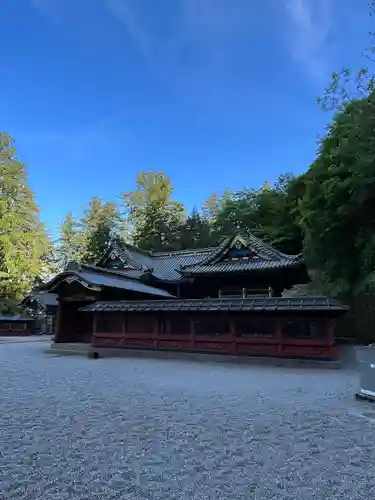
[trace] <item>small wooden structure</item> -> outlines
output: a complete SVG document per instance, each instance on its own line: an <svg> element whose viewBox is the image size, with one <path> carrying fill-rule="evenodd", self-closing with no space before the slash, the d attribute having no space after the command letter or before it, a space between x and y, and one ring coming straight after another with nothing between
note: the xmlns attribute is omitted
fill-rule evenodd
<svg viewBox="0 0 375 500"><path fill-rule="evenodd" d="M306 283L308 279L307 270L299 255L292 256L284 254L251 235L227 237L218 247L170 252L146 252L124 243L115 243L95 266L73 263L40 289L44 292L56 294L58 303L55 342L84 342L103 347L186 350L246 355L325 358L334 358L334 319L347 311L345 306L325 297L295 297L291 299L281 297L283 291L298 283Z"/></svg>
<svg viewBox="0 0 375 500"><path fill-rule="evenodd" d="M54 335L56 332L56 319L58 304L56 295L52 293L40 292L32 292L22 301L21 305L24 309L26 313L30 315L36 319L35 325L36 331L43 334Z"/></svg>
<svg viewBox="0 0 375 500"><path fill-rule="evenodd" d="M0 315L0 336L26 336L34 333L35 329L35 319L31 317L27 316L12 316Z"/></svg>

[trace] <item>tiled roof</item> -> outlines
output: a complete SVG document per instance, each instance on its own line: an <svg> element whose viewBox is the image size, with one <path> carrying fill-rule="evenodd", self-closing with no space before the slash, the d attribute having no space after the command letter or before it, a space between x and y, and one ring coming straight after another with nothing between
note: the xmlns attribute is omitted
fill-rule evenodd
<svg viewBox="0 0 375 500"><path fill-rule="evenodd" d="M78 266L76 270L71 270L67 269L65 272L61 273L48 283L40 288L42 289L52 291L62 282L70 277L76 278L90 285L104 286L111 288L116 288L143 293L150 295L174 298L174 296L167 291L151 286L142 283L138 281L132 280L113 272L106 272L105 270L97 269L93 266Z"/></svg>
<svg viewBox="0 0 375 500"><path fill-rule="evenodd" d="M279 298L271 297L235 299L186 299L164 300L124 301L107 301L96 302L81 309L82 311L101 312L158 312L162 311L169 312L198 311L252 311L256 312L269 311L317 311L344 313L348 308L340 303L336 300L321 296L321 297Z"/></svg>
<svg viewBox="0 0 375 500"><path fill-rule="evenodd" d="M126 275L138 277L147 272L157 279L163 281L176 282L182 280L187 275L227 272L250 271L264 269L274 269L299 264L299 256L290 256L278 251L250 234L245 236L238 235L224 239L221 244L216 247L212 247L201 249L165 252L146 252L127 244L118 244L112 248L126 267L122 272ZM243 261L219 262L238 238L255 252L257 258L251 258ZM98 263L105 266L105 257Z"/></svg>
<svg viewBox="0 0 375 500"><path fill-rule="evenodd" d="M283 260L288 261L295 261L299 260L299 255L287 255L275 249L250 233L246 235L237 235L227 238L209 255L199 264L206 265L216 263L220 260L235 241L239 239L256 253L258 258L264 261L279 261Z"/></svg>
<svg viewBox="0 0 375 500"><path fill-rule="evenodd" d="M216 264L201 265L199 264L183 270L183 274L187 276L192 275L224 273L239 272L245 272L253 270L269 269L273 269L289 267L298 264L298 261L292 261L289 259L283 259L276 261L275 260L253 259L254 260L223 261Z"/></svg>
<svg viewBox="0 0 375 500"><path fill-rule="evenodd" d="M158 280L174 282L184 279L180 271L183 266L192 265L199 263L209 255L216 251L216 247L195 250L191 250L164 252L145 252L125 243L122 246L118 244L111 250L116 252L120 259L126 265L130 264L137 267L134 269L125 268L122 272L124 275L133 276L138 278L146 273L150 273ZM98 263L104 265L105 259L103 259Z"/></svg>

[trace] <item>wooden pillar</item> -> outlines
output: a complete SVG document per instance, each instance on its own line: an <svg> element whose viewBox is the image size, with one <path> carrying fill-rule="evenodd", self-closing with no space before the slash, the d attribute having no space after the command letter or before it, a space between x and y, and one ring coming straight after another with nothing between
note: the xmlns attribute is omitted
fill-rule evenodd
<svg viewBox="0 0 375 500"><path fill-rule="evenodd" d="M62 320L63 310L62 312L63 304L60 299L58 299L58 303L56 315L56 324L55 329L54 342L58 342L63 340L62 335L63 337L62 327L63 323Z"/></svg>
<svg viewBox="0 0 375 500"><path fill-rule="evenodd" d="M335 358L336 354L335 337L334 335L335 333L335 328L336 320L334 319L328 319L326 322L327 335L327 339L330 345L330 355Z"/></svg>
<svg viewBox="0 0 375 500"><path fill-rule="evenodd" d="M326 326L327 330L327 337L329 341L332 345L335 344L335 335L334 337L335 329L335 323L336 323L335 319L329 319L327 322Z"/></svg>
<svg viewBox="0 0 375 500"><path fill-rule="evenodd" d="M281 357L283 354L283 342L282 331L281 318L279 317L274 317L274 322L275 336L277 344L277 355Z"/></svg>
<svg viewBox="0 0 375 500"><path fill-rule="evenodd" d="M193 321L194 316L189 315L189 322L190 330L189 339L190 347L193 348L195 347L195 336L194 319Z"/></svg>
<svg viewBox="0 0 375 500"><path fill-rule="evenodd" d="M159 316L155 316L154 319L153 333L154 343L154 347L157 348L159 347Z"/></svg>
<svg viewBox="0 0 375 500"><path fill-rule="evenodd" d="M126 314L122 314L121 329L122 338L121 341L121 345L123 346L125 345L125 341L127 329L127 318Z"/></svg>
<svg viewBox="0 0 375 500"><path fill-rule="evenodd" d="M235 322L236 323L234 316L230 316L229 324L230 326L230 335L232 339L232 349L231 349L234 354L238 353L237 352L236 332Z"/></svg>

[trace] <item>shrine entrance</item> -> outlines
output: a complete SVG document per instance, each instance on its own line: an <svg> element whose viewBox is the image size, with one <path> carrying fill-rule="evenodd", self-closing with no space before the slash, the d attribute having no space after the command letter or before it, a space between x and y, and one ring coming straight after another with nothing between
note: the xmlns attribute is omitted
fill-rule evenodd
<svg viewBox="0 0 375 500"><path fill-rule="evenodd" d="M80 280L75 277L70 277L59 283L57 292L59 296L58 301L55 342L71 342L90 343L93 330L93 321L89 314L85 313L79 312L80 308L90 305L97 299L97 295L101 290L99 287L91 286Z"/></svg>
<svg viewBox="0 0 375 500"><path fill-rule="evenodd" d="M60 299L58 317L57 328L55 342L71 342L90 343L92 338L93 326L93 317L88 313L79 312L80 308L90 304L93 300L84 300Z"/></svg>

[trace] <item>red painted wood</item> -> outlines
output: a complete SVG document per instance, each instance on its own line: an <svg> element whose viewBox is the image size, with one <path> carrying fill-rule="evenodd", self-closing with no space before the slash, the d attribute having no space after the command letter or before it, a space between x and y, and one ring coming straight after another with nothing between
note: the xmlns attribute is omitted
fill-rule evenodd
<svg viewBox="0 0 375 500"><path fill-rule="evenodd" d="M304 345L306 346L298 345L283 345L283 351L282 355L290 357L313 358L329 358L333 357L334 353L334 349L330 346L312 346Z"/></svg>
<svg viewBox="0 0 375 500"><path fill-rule="evenodd" d="M315 346L329 346L334 344L334 340L306 339L301 339L283 338L283 345Z"/></svg>
<svg viewBox="0 0 375 500"><path fill-rule="evenodd" d="M236 354L237 350L236 336L235 327L235 323L233 318L230 318L230 336L232 340L232 344L231 348L232 354Z"/></svg>
<svg viewBox="0 0 375 500"><path fill-rule="evenodd" d="M159 324L158 317L155 317L154 320L153 336L154 340L154 347L157 348L158 348L158 330Z"/></svg>
<svg viewBox="0 0 375 500"><path fill-rule="evenodd" d="M277 354L278 356L282 356L283 343L283 339L281 326L281 322L279 318L275 318L275 337L277 344Z"/></svg>
<svg viewBox="0 0 375 500"><path fill-rule="evenodd" d="M95 338L121 338L122 340L123 336L122 332L110 332L112 333L104 332L96 332L98 333L94 333L93 336Z"/></svg>
<svg viewBox="0 0 375 500"><path fill-rule="evenodd" d="M166 339L159 339L159 348L163 349L175 349L180 350L191 349L191 345L190 340L186 340Z"/></svg>
<svg viewBox="0 0 375 500"><path fill-rule="evenodd" d="M146 329L152 327L152 331L141 331L142 325L142 317L134 318L133 324L137 326L138 332L126 331L124 320L123 327L124 331L112 333L100 333L96 332L93 336L93 345L103 345L117 347L156 349L192 350L197 351L256 356L300 357L305 358L333 358L335 354L334 341L334 322L327 318L328 337L324 339L301 339L283 338L281 326L282 318L274 317L274 335L251 335L244 337L235 337L235 316L229 319L230 331L224 335L196 335L194 329L194 320L202 316L196 314L189 315L190 329L188 334L159 333L159 322L157 316L154 317L154 323L150 326L150 317L147 318ZM228 316L224 319L228 323ZM170 318L166 318L167 324Z"/></svg>
<svg viewBox="0 0 375 500"><path fill-rule="evenodd" d="M131 332L127 332L124 337L124 339L134 338L135 339L150 339L155 340L155 334L154 332L148 333L142 333L138 332L138 333Z"/></svg>
<svg viewBox="0 0 375 500"><path fill-rule="evenodd" d="M123 342L124 346L131 347L138 347L153 348L154 346L154 339L149 339L131 338L127 338L129 337L125 338Z"/></svg>
<svg viewBox="0 0 375 500"><path fill-rule="evenodd" d="M217 352L218 351L230 353L231 351L231 343L227 343L218 341L217 342L211 341L205 341L195 340L194 345L194 349L200 350L203 351L213 351Z"/></svg>
<svg viewBox="0 0 375 500"><path fill-rule="evenodd" d="M268 356L277 356L278 352L278 348L277 344L237 344L237 354L242 355Z"/></svg>
<svg viewBox="0 0 375 500"><path fill-rule="evenodd" d="M108 337L95 336L92 341L92 345L96 347L123 347L123 339L118 337L114 338Z"/></svg>
<svg viewBox="0 0 375 500"><path fill-rule="evenodd" d="M333 345L335 344L335 332L336 320L332 319L331 319L327 321L327 334L330 344Z"/></svg>
<svg viewBox="0 0 375 500"><path fill-rule="evenodd" d="M247 337L239 337L236 339L236 343L239 344L273 344L277 343L277 339L275 337L257 336L250 336L250 335Z"/></svg>
<svg viewBox="0 0 375 500"><path fill-rule="evenodd" d="M194 326L194 322L193 317L190 316L189 320L190 326L190 331L189 340L190 348L193 349L194 347L195 331Z"/></svg>
<svg viewBox="0 0 375 500"><path fill-rule="evenodd" d="M229 335L199 335L201 336L196 335L195 338L195 342L199 342L212 341L226 344L228 343L232 343L233 341L232 337Z"/></svg>

